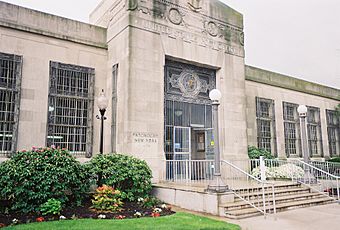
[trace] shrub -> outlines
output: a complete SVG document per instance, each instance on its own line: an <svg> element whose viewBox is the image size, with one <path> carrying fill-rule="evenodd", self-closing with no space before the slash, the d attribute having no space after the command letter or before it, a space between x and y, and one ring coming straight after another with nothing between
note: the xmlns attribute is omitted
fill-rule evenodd
<svg viewBox="0 0 340 230"><path fill-rule="evenodd" d="M328 160L330 162L340 163L340 157L335 157Z"/></svg>
<svg viewBox="0 0 340 230"><path fill-rule="evenodd" d="M142 207L147 208L155 207L163 203L162 201L155 197L151 196L144 198L138 198L138 202Z"/></svg>
<svg viewBox="0 0 340 230"><path fill-rule="evenodd" d="M248 155L250 159L258 159L261 157L259 156L264 156L264 158L268 159L272 159L274 158L271 153L265 150L256 148L257 147L252 146L248 146Z"/></svg>
<svg viewBox="0 0 340 230"><path fill-rule="evenodd" d="M304 174L304 170L300 167L293 164L288 164L290 163L286 164L285 164L278 167L266 167L266 176L269 180L270 178L277 179L289 179L303 178ZM253 169L251 173L254 177L260 178L260 168L258 167L254 169Z"/></svg>
<svg viewBox="0 0 340 230"><path fill-rule="evenodd" d="M60 201L53 198L51 199L50 199L46 202L40 206L40 211L42 214L43 215L47 215L51 214L54 215L60 215L60 213L62 209L62 205Z"/></svg>
<svg viewBox="0 0 340 230"><path fill-rule="evenodd" d="M128 199L131 201L133 201L140 197L146 197L150 192L152 188L151 181L152 173L146 162L133 157L121 154L109 154L107 155L99 154L92 159L86 166L87 170L91 174L93 178L97 178L100 174L102 181L96 184L105 184L113 187L121 191L123 199Z"/></svg>
<svg viewBox="0 0 340 230"><path fill-rule="evenodd" d="M23 151L19 152L10 159L0 165L0 199L7 200L10 202L11 210L26 212L39 211L39 206L52 198L59 200L63 205L70 204L70 201L80 204L85 192L89 189L88 176L85 170L81 165L67 150L63 150L51 148L35 148L30 151Z"/></svg>
<svg viewBox="0 0 340 230"><path fill-rule="evenodd" d="M113 212L120 211L123 204L121 200L121 192L118 190L113 189L115 188L108 186L104 185L98 188L97 189L95 195L93 196L94 198L92 201L93 206L92 207L97 210L100 211L109 211Z"/></svg>

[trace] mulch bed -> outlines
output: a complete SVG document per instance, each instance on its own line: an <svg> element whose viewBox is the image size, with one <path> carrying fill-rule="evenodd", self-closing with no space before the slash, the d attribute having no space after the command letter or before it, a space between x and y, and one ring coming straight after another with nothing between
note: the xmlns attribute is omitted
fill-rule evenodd
<svg viewBox="0 0 340 230"><path fill-rule="evenodd" d="M82 207L66 207L62 210L61 215L66 217L66 219L80 219L87 218L98 219L98 216L101 214L105 215L105 219L114 219L137 218L133 215L137 212L139 212L143 215L140 217L152 217L153 209L152 207L148 208L143 207L139 204L135 202L124 202L123 209L122 211L114 213L104 212L97 212L91 208L92 205L90 197L84 201ZM36 219L43 216L41 215L32 213L32 214L13 213L5 214L0 213L0 228L6 226L11 225L13 219L17 219L19 224L25 223L40 222ZM173 214L176 212L171 211L171 205L166 209L162 208L162 212L160 212L160 216L164 216ZM44 216L43 215L44 221L50 221L59 220L59 216L51 216ZM0 202L0 207L7 204Z"/></svg>

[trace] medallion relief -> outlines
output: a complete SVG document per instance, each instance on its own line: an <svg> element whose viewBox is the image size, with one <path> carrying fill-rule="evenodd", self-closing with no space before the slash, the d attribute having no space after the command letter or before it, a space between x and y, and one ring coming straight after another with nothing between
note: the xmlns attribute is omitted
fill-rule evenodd
<svg viewBox="0 0 340 230"><path fill-rule="evenodd" d="M208 23L206 27L206 29L208 33L209 34L214 37L216 37L219 33L219 29L215 23L211 21L211 22Z"/></svg>
<svg viewBox="0 0 340 230"><path fill-rule="evenodd" d="M183 19L182 15L181 14L178 9L174 8L172 8L169 10L168 17L170 22L176 25L180 25L182 23Z"/></svg>

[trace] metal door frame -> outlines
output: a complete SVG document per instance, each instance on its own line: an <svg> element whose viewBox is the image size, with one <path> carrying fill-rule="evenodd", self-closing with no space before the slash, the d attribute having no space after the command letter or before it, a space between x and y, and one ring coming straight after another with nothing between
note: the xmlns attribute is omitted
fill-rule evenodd
<svg viewBox="0 0 340 230"><path fill-rule="evenodd" d="M188 127L174 126L173 131L173 151L174 155L173 159L176 160L176 155L188 155L188 159L191 160L191 152L192 148L191 143L191 127ZM188 144L189 144L188 148L188 152L176 152L176 130L188 130Z"/></svg>

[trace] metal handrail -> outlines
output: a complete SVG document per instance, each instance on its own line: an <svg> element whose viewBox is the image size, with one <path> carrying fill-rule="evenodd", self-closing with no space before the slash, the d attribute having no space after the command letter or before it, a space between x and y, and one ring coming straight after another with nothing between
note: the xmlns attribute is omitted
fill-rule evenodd
<svg viewBox="0 0 340 230"><path fill-rule="evenodd" d="M337 197L338 198L331 197L333 196L327 195L327 196L332 198L336 200L340 200L340 182L339 184L340 177L329 173L319 168L305 162L298 159L297 160L297 161L306 167L310 167L309 168L314 170L325 175L334 180L335 180L336 185ZM303 182L303 184L307 185L307 186L316 191L325 195L325 193L314 188ZM319 182L323 181L322 180L322 179L317 177L316 179L319 179ZM333 187L330 188L333 190ZM313 176L315 176L314 174ZM301 181L300 183L302 183ZM333 194L333 191L332 192Z"/></svg>
<svg viewBox="0 0 340 230"><path fill-rule="evenodd" d="M227 165L241 173L246 176L248 181L248 178L252 179L258 183L261 184L262 194L262 201L263 209L259 208L261 207L256 206L256 202L251 202L251 200L247 199L243 196L239 194L237 194L237 192L231 188L234 194L239 198L266 216L267 214L266 200L265 191L265 186L266 184L268 189L270 186L272 191L273 213L276 214L276 209L275 192L275 188L274 184L269 182L260 180L252 175L248 173L244 170L233 164L225 160L222 160L221 163L227 164ZM249 191L255 189L253 188L248 188ZM261 202L257 202L259 206Z"/></svg>
<svg viewBox="0 0 340 230"><path fill-rule="evenodd" d="M319 168L305 162L299 159L295 160L299 162L299 163L303 163L302 164L312 168L327 175L336 179L340 179L340 176L336 176Z"/></svg>

